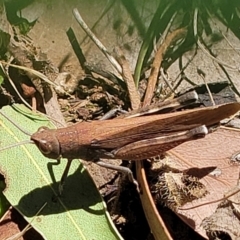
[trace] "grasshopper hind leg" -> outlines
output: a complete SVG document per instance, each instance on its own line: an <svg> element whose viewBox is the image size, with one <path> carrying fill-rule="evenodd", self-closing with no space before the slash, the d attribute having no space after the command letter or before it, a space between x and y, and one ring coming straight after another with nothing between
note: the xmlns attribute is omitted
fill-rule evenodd
<svg viewBox="0 0 240 240"><path fill-rule="evenodd" d="M96 164L102 167L103 167L113 170L126 174L127 174L128 177L131 182L135 185L138 192L140 192L139 188L139 184L138 183L134 178L132 171L127 167L122 166L118 166L111 164L106 163L102 161L98 160L99 161L95 161Z"/></svg>
<svg viewBox="0 0 240 240"><path fill-rule="evenodd" d="M140 192L138 183L134 178L132 171L127 167L121 166L117 166L112 164L106 163L100 160L96 161L93 162L102 167L103 167L120 172L126 174L131 182L135 185L138 192ZM59 193L61 197L63 190L63 188L64 184L68 175L69 171L72 161L72 159L68 159L67 164L62 175L59 185Z"/></svg>

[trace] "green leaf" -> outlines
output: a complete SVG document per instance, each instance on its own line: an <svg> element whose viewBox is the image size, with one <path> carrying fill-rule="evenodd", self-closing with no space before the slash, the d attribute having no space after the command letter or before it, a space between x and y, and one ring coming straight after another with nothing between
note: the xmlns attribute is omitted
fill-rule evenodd
<svg viewBox="0 0 240 240"><path fill-rule="evenodd" d="M26 144L6 150L0 152L0 171L5 177L7 186L4 193L8 200L24 217L28 222L33 221L31 224L45 239L72 239L121 239L106 210L106 206L98 192L93 181L79 160L74 160L71 165L70 172L65 184L62 196L58 197L58 186L59 182L54 181L54 178L58 180L60 179L66 164L67 159L63 159L59 165L53 165L55 162L43 156L34 144ZM32 133L36 132L40 126L45 126L53 128L53 126L46 118L32 112L23 106L19 105L13 105L13 107L4 107L1 111L11 119L23 128ZM31 138L23 133L4 117L0 115L0 147L2 147ZM34 217L39 210L46 202L47 204L35 219ZM51 178L51 167L52 166L54 177Z"/></svg>

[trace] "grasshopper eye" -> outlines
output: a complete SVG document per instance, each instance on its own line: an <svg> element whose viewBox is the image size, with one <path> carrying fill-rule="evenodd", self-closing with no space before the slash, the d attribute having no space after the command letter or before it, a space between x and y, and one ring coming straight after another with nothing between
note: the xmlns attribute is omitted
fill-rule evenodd
<svg viewBox="0 0 240 240"><path fill-rule="evenodd" d="M45 155L50 154L52 152L52 148L50 144L48 143L46 142L48 141L42 140L38 142L38 147L41 152Z"/></svg>

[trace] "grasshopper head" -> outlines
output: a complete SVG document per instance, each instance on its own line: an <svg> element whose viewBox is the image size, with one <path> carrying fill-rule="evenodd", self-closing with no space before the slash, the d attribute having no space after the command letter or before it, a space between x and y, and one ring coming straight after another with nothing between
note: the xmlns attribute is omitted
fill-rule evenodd
<svg viewBox="0 0 240 240"><path fill-rule="evenodd" d="M55 135L55 131L46 127L40 127L36 133L35 133L31 136L31 140L33 141L44 156L53 159L57 159L61 157L60 148L60 146L58 140Z"/></svg>

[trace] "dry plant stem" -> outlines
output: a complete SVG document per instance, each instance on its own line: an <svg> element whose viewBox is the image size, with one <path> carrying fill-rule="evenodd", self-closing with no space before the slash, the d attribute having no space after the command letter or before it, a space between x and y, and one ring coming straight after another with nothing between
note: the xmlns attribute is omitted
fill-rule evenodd
<svg viewBox="0 0 240 240"><path fill-rule="evenodd" d="M144 169L142 162L143 161L137 161L136 164L136 169L139 183L141 190L142 191L140 196L146 217L148 220L150 227L155 239L158 240L172 240L172 238L169 233L164 222L160 216L157 209L150 192L148 186Z"/></svg>
<svg viewBox="0 0 240 240"><path fill-rule="evenodd" d="M106 5L102 12L101 13L101 14L95 22L93 26L92 25L91 30L97 29L96 28L98 25L101 19L105 16L115 3L115 1L108 1L108 3L106 3ZM85 41L88 37L89 36L85 36L80 43L80 45L85 42Z"/></svg>
<svg viewBox="0 0 240 240"><path fill-rule="evenodd" d="M0 223L2 223L8 214L10 210L11 212L11 210L13 207L11 205L1 218L0 221Z"/></svg>
<svg viewBox="0 0 240 240"><path fill-rule="evenodd" d="M170 89L172 93L176 94L176 93L170 83L168 78L164 72L162 67L161 69L160 67L160 72L163 79L167 85Z"/></svg>
<svg viewBox="0 0 240 240"><path fill-rule="evenodd" d="M171 44L174 41L182 37L182 35L186 33L186 29L185 28L181 28L181 29L174 30L173 32L169 34L163 43L159 48L155 56L155 58L153 62L150 76L148 80L147 90L145 96L143 104L143 106L146 106L150 104L152 99L156 83L157 83L158 76L159 72L163 57L167 49Z"/></svg>
<svg viewBox="0 0 240 240"><path fill-rule="evenodd" d="M34 63L36 56L34 56L31 50L26 47L25 41L17 42L12 38L8 47L8 51L12 54L19 65L10 65L14 67L25 71L25 73L32 82L37 90L40 94L43 100L43 102L47 115L59 126L64 126L64 120L60 110L59 103L58 105L56 94L52 86L60 91L66 95L69 96L69 95L61 86L54 83L55 78L59 74L58 70L49 63L47 68L42 69L46 75L43 74L38 71L34 70ZM42 80L49 84L42 84ZM30 46L34 47L32 42ZM22 67L26 65L28 67Z"/></svg>
<svg viewBox="0 0 240 240"><path fill-rule="evenodd" d="M186 74L184 72L185 70L193 60L197 53L197 48L195 48L195 52L194 53L188 60L188 61L183 67L179 66L180 71L173 81L171 82L176 82L177 79L180 78L178 81L172 88L174 91L175 93L175 91L180 84L183 80L184 78L181 76ZM169 98L171 96L171 92L167 94L164 98L165 99Z"/></svg>
<svg viewBox="0 0 240 240"><path fill-rule="evenodd" d="M132 109L135 110L139 108L141 103L139 94L136 88L132 74L130 69L129 64L120 48L116 46L115 51L118 57L118 61L120 64L122 68L122 76L124 80L126 83L128 91Z"/></svg>
<svg viewBox="0 0 240 240"><path fill-rule="evenodd" d="M32 228L31 224L40 213L44 208L47 204L47 202L45 202L41 208L39 210L34 217L21 232L14 235L6 239L7 240L16 240L22 237L28 230Z"/></svg>
<svg viewBox="0 0 240 240"><path fill-rule="evenodd" d="M198 69L197 70L197 71L199 75L203 80L209 95L211 101L214 107L216 105L211 92L207 83L206 78L205 80L205 75L202 70Z"/></svg>
<svg viewBox="0 0 240 240"><path fill-rule="evenodd" d="M186 74L184 72L193 60L197 54L197 48L195 48L194 54L190 57L185 65L181 67L181 63L179 64L180 66L179 65L180 71L178 75L177 75L173 82L175 82L182 74ZM180 59L179 61L181 61ZM178 85L177 83L176 85ZM174 88L175 90L175 87Z"/></svg>
<svg viewBox="0 0 240 240"><path fill-rule="evenodd" d="M0 60L0 66L2 69L4 73L8 78L8 79L11 84L13 88L16 92L22 101L26 106L32 110L34 110L34 106L36 103L35 104L35 99L32 99L32 101L33 107L28 104L20 94L17 89L15 85L9 76L7 70L6 72L2 65L2 64L5 65L17 68L31 73L31 74L35 74L36 76L40 78L44 81L56 87L58 87L58 85L49 80L45 75L35 70L25 67L17 65L4 62ZM42 113L42 112L37 111L38 113L43 115L52 120L60 126L65 126L62 122L52 117Z"/></svg>
<svg viewBox="0 0 240 240"><path fill-rule="evenodd" d="M194 13L194 18L193 25L194 35L197 41L197 44L202 51L209 57L213 60L217 62L219 64L223 66L224 66L230 70L234 71L238 71L239 73L239 67L234 67L228 64L223 61L218 59L210 54L205 48L203 44L199 41L197 31L197 26L198 14L198 10L199 9L195 8Z"/></svg>
<svg viewBox="0 0 240 240"><path fill-rule="evenodd" d="M17 240L23 237L26 232L32 228L32 227L29 223L22 231L18 233L13 235L13 236L7 238L4 240Z"/></svg>
<svg viewBox="0 0 240 240"><path fill-rule="evenodd" d="M221 33L222 35L227 42L228 44L235 52L237 54L240 56L240 55L239 53L236 49L228 39L224 33L222 31Z"/></svg>
<svg viewBox="0 0 240 240"><path fill-rule="evenodd" d="M21 100L28 108L32 109L32 108L25 100L21 95L17 89L15 85L10 77L8 73L8 67L10 64L5 63L7 64L6 69L6 71L2 65L2 62L0 62L0 66L3 72L6 76L11 85Z"/></svg>
<svg viewBox="0 0 240 240"><path fill-rule="evenodd" d="M213 60L217 62L217 63L222 65L226 67L229 70L235 71L239 72L239 68L235 67L233 67L222 61L213 56L207 51L202 43L198 40L197 39L197 43L201 50L209 57Z"/></svg>
<svg viewBox="0 0 240 240"><path fill-rule="evenodd" d="M107 58L115 69L116 69L119 74L122 74L122 69L121 67L114 57L110 55L110 54L106 48L95 35L90 29L85 22L81 16L79 12L75 7L73 10L73 14L75 18L79 24L82 28L92 40L103 53Z"/></svg>
<svg viewBox="0 0 240 240"><path fill-rule="evenodd" d="M23 70L41 79L50 85L55 86L53 87L59 88L59 85L56 84L48 79L45 75L40 72L33 69L18 65L7 63L3 61L0 61L0 63L6 65L17 68L18 69ZM70 96L67 92L63 92L67 95Z"/></svg>
<svg viewBox="0 0 240 240"><path fill-rule="evenodd" d="M222 61L217 59L211 52L212 51L206 50L206 49L204 45L199 41L197 33L197 25L198 13L198 9L196 8L194 12L194 16L193 27L194 35L197 42L197 44L202 51L214 61L217 62L220 67L225 74L227 76L228 80L232 86L232 87L234 91L239 97L240 95L240 94L238 90L235 86L231 79L228 75L226 70L225 69L225 68L232 71L240 71L240 67L233 67Z"/></svg>

